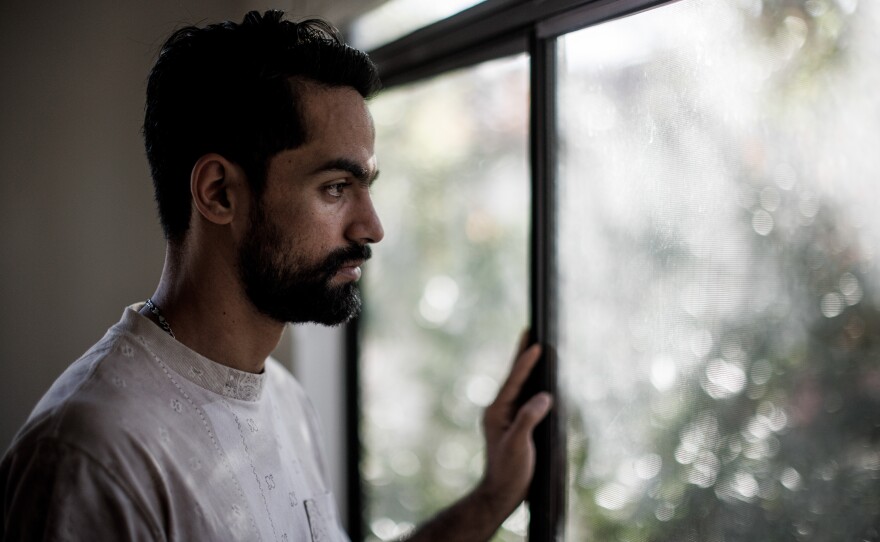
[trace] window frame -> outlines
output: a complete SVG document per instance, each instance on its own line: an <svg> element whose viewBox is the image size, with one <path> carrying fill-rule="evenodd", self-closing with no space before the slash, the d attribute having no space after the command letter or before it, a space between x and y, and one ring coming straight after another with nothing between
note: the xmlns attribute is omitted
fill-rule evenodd
<svg viewBox="0 0 880 542"><path fill-rule="evenodd" d="M524 398L544 389L556 396L555 409L535 430L536 470L529 492L528 503L530 514L528 541L547 542L564 539L566 460L564 403L557 392L556 349L557 342L555 269L556 253L556 126L557 38L573 31L673 3L679 0L487 0L458 14L418 30L368 53L378 68L385 89L418 81L483 62L522 53L530 55L530 107L529 140L531 191L529 266L529 324L533 340L545 345L544 352L524 390ZM363 540L366 531L363 490L359 467L362 455L360 376L360 321L354 319L345 330L346 469L349 536L354 540Z"/></svg>

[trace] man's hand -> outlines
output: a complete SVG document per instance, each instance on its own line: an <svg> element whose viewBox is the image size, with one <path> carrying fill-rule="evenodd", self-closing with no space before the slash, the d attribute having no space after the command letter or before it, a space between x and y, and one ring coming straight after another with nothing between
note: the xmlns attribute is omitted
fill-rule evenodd
<svg viewBox="0 0 880 542"><path fill-rule="evenodd" d="M533 430L549 411L552 405L551 395L545 392L538 393L517 409L517 399L526 380L540 357L541 347L537 344L527 348L528 335L524 333L519 344L512 369L495 400L485 411L483 421L486 443L486 470L483 478L474 493L484 499L492 513L503 520L521 503L526 496L535 469L535 448L532 438Z"/></svg>
<svg viewBox="0 0 880 542"><path fill-rule="evenodd" d="M549 411L552 405L552 397L546 392L537 393L518 409L516 403L522 387L540 356L541 350L539 344L527 348L528 334L523 334L509 376L499 391L495 401L486 409L483 420L486 442L486 470L482 480L473 491L429 521L407 539L411 542L453 541L460 542L484 542L489 540L502 523L525 498L535 468L535 448L532 438L533 430Z"/></svg>

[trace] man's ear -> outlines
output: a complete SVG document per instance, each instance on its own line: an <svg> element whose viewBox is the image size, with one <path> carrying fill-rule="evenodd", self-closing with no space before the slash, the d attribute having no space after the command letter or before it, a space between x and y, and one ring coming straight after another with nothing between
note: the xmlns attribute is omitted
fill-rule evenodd
<svg viewBox="0 0 880 542"><path fill-rule="evenodd" d="M197 160L191 172L190 187L194 205L200 214L208 221L219 225L230 224L237 213L246 207L245 202L248 195L248 186L245 173L241 167L216 153L210 153L204 155Z"/></svg>

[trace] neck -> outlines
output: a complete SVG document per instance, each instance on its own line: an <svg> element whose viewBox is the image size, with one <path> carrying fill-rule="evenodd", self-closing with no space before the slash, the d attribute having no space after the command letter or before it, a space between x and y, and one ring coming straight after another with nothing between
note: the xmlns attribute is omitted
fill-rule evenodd
<svg viewBox="0 0 880 542"><path fill-rule="evenodd" d="M258 312L248 300L232 267L209 261L187 265L181 264L168 249L166 253L166 262L159 285L151 298L161 311L178 341L207 358L228 367L253 373L263 372L265 360L278 344L285 325Z"/></svg>

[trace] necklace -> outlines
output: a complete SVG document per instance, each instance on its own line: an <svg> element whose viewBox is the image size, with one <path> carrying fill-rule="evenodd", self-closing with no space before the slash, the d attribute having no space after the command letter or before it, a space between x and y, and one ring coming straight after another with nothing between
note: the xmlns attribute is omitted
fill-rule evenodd
<svg viewBox="0 0 880 542"><path fill-rule="evenodd" d="M145 303L146 306L150 312L156 316L158 320L159 326L173 338L176 339L176 338L169 324L151 298L148 298Z"/></svg>

